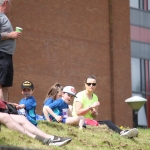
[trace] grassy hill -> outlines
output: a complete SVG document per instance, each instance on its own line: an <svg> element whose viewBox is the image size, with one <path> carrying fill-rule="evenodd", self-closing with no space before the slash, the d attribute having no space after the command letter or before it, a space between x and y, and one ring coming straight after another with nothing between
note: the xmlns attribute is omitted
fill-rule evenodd
<svg viewBox="0 0 150 150"><path fill-rule="evenodd" d="M129 139L122 137L118 134L108 129L106 125L102 125L98 127L92 127L88 126L86 129L80 130L76 127L53 122L49 123L45 121L40 121L38 127L47 133L54 135L64 136L68 137L72 137L73 140L67 145L62 147L58 147L43 145L38 141L28 137L25 135L20 134L17 132L12 131L8 129L4 126L1 127L0 138L0 145L16 146L24 148L44 150L58 150L62 149L67 150L150 150L150 130L148 129L139 129L139 136L133 139Z"/></svg>

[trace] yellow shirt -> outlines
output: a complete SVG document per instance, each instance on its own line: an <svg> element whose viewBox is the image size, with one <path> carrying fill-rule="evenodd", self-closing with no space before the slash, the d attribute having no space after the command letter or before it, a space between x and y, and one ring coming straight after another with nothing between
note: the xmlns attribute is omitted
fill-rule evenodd
<svg viewBox="0 0 150 150"><path fill-rule="evenodd" d="M93 95L92 100L88 99L88 97L86 95L85 91L86 90L82 91L78 93L77 93L76 97L78 97L74 99L73 106L72 116L77 116L76 112L75 111L75 102L77 101L82 103L82 108L87 108L93 104L94 102L98 101L98 97L93 93ZM86 118L93 119L93 117L91 113L91 111L87 112L84 116Z"/></svg>

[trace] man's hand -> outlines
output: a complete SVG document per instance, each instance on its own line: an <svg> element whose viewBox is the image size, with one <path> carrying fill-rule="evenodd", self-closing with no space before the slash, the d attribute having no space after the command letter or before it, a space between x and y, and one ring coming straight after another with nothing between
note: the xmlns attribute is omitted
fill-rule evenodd
<svg viewBox="0 0 150 150"><path fill-rule="evenodd" d="M10 103L8 104L13 104L14 106L18 106L20 104L14 103Z"/></svg>
<svg viewBox="0 0 150 150"><path fill-rule="evenodd" d="M13 39L17 39L21 37L22 33L14 31L13 31L9 33L7 32L2 32L1 35L1 40Z"/></svg>
<svg viewBox="0 0 150 150"><path fill-rule="evenodd" d="M24 104L19 104L21 105L18 104L16 105L15 105L17 109L21 109L26 107L25 106Z"/></svg>
<svg viewBox="0 0 150 150"><path fill-rule="evenodd" d="M14 31L13 31L9 33L8 34L9 38L13 39L17 39L21 37L22 33Z"/></svg>

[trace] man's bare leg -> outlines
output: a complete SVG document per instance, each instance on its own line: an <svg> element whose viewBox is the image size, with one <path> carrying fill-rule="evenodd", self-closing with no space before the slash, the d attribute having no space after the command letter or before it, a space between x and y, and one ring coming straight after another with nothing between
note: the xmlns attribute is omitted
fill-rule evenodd
<svg viewBox="0 0 150 150"><path fill-rule="evenodd" d="M43 142L41 143L49 145L62 146L67 144L73 139L69 138L65 138L54 136L49 135L43 132L35 126L28 121L24 116L20 115L12 115L5 113L0 113L0 122L8 127L9 129L18 131L19 132L27 135L37 140Z"/></svg>
<svg viewBox="0 0 150 150"><path fill-rule="evenodd" d="M0 85L0 99L3 100L4 100L3 92L2 85Z"/></svg>
<svg viewBox="0 0 150 150"><path fill-rule="evenodd" d="M9 88L8 87L4 87L2 88L3 92L3 98L5 99L2 99L8 101L8 92Z"/></svg>
<svg viewBox="0 0 150 150"><path fill-rule="evenodd" d="M27 120L25 116L21 115L16 115L10 114L11 117L19 124L26 130L31 133L35 135L42 136L40 137L47 138L51 138L52 135L47 134L42 131L35 126Z"/></svg>
<svg viewBox="0 0 150 150"><path fill-rule="evenodd" d="M26 130L24 129L26 128L24 128L13 119L9 114L5 113L0 113L0 122L8 127L9 129L17 131L23 134L25 134L33 138L35 138L35 135Z"/></svg>

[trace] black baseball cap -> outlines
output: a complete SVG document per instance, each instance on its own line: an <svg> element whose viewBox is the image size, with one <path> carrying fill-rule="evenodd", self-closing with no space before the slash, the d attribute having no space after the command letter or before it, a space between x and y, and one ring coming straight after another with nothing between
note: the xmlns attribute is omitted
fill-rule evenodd
<svg viewBox="0 0 150 150"><path fill-rule="evenodd" d="M21 89L26 89L24 88L32 89L33 91L34 87L34 86L32 82L30 81L24 81L21 85Z"/></svg>

